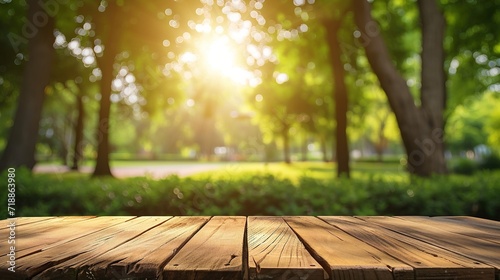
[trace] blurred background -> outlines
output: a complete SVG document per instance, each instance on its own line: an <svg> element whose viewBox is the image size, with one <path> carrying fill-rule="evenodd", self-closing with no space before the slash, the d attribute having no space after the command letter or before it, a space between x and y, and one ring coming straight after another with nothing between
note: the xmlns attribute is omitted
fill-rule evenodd
<svg viewBox="0 0 500 280"><path fill-rule="evenodd" d="M499 219L498 193L500 136L500 1L426 1L254 0L98 1L82 0L16 1L0 0L1 13L0 104L0 170L17 169L22 215L87 214L464 214ZM332 197L321 197L325 191Z"/></svg>

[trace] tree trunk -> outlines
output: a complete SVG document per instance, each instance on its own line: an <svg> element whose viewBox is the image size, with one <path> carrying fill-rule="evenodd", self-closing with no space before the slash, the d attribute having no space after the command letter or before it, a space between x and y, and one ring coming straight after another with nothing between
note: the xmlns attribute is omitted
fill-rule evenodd
<svg viewBox="0 0 500 280"><path fill-rule="evenodd" d="M102 79L100 84L101 98L100 102L99 119L97 129L97 155L95 168L92 176L112 176L109 164L109 124L111 101L110 102L111 90L111 83L113 79L113 64L116 53L112 53L108 46L108 54L104 54L102 59L103 63L100 67L102 71Z"/></svg>
<svg viewBox="0 0 500 280"><path fill-rule="evenodd" d="M67 144L67 143L64 138L65 138L63 133L63 138L62 136L59 140L61 144L61 146L59 150L58 151L58 155L62 162L62 165L65 166L69 166L68 161L68 156L69 150Z"/></svg>
<svg viewBox="0 0 500 280"><path fill-rule="evenodd" d="M378 137L376 142L374 146L375 146L375 150L377 154L377 159L378 163L383 161L383 156L384 152L388 145L388 141L384 133L385 128L389 114L385 114L380 121L380 126L378 132Z"/></svg>
<svg viewBox="0 0 500 280"><path fill-rule="evenodd" d="M437 5L436 1L427 0L419 1L420 16L422 24L422 70L421 107L416 106L405 80L395 68L381 35L378 24L372 18L370 4L365 0L354 0L355 14L355 21L362 34L360 38L370 64L388 98L391 108L395 114L407 155L408 159L408 169L410 173L421 176L428 176L434 173L442 174L447 172L446 163L444 159L444 147L443 142L444 120L443 116L445 95L445 81L443 68L444 58L443 44L444 28L444 18Z"/></svg>
<svg viewBox="0 0 500 280"><path fill-rule="evenodd" d="M444 69L444 62L445 56L443 44L446 24L444 16L439 7L438 1L419 0L418 3L422 28L422 51L421 58L422 62L421 77L422 86L421 91L421 109L424 114L428 132L426 138L423 138L421 144L415 143L424 153L432 153L432 159L424 164L429 166L432 173L442 174L447 173L447 168L444 153L445 149L443 137L445 123L444 116L447 95L446 90L446 75ZM434 146L435 151L431 151Z"/></svg>
<svg viewBox="0 0 500 280"><path fill-rule="evenodd" d="M323 162L329 162L328 156L327 153L326 137L322 136L320 136L320 143L321 147L322 157Z"/></svg>
<svg viewBox="0 0 500 280"><path fill-rule="evenodd" d="M214 150L216 146L216 131L215 120L213 116L208 117L203 117L200 121L201 124L199 139L200 152L203 159L210 161L213 159L214 154Z"/></svg>
<svg viewBox="0 0 500 280"><path fill-rule="evenodd" d="M340 42L338 36L338 32L341 26L342 18L335 20L326 20L325 25L327 32L327 41L330 49L329 53L329 57L332 68L334 84L335 115L336 121L335 138L336 136L336 148L335 146L337 165L337 176L339 177L343 176L350 177L349 157L349 153L347 133L347 114L348 102L347 91L345 83L345 72L341 58L341 51Z"/></svg>
<svg viewBox="0 0 500 280"><path fill-rule="evenodd" d="M109 154L110 150L109 145L109 125L111 101L110 102L111 92L111 86L114 79L114 66L115 58L118 52L117 47L119 36L119 30L106 30L108 31L104 40L103 41L105 48L103 55L97 62L101 70L102 76L100 83L101 101L100 99L99 119L97 129L97 155L95 168L92 176L112 176L109 164ZM120 19L116 16L117 10L115 1L110 1L107 8L106 13L109 13L109 22L113 23Z"/></svg>
<svg viewBox="0 0 500 280"><path fill-rule="evenodd" d="M74 129L75 134L72 162L71 170L79 170L79 162L83 157L83 138L84 122L85 114L83 100L83 93L79 92L76 102L77 116L76 123Z"/></svg>
<svg viewBox="0 0 500 280"><path fill-rule="evenodd" d="M29 57L24 70L21 89L18 101L18 106L5 150L0 161L0 171L14 166L14 168L23 166L32 169L35 164L35 151L38 135L39 126L45 93L45 89L49 83L53 61L54 51L53 45L54 39L53 33L54 23L54 19L46 14L43 9L36 0L28 0L29 5L26 26L33 26L32 33L33 37L29 39L28 47ZM40 21L41 19L40 14L45 16L44 21Z"/></svg>
<svg viewBox="0 0 500 280"><path fill-rule="evenodd" d="M308 157L308 138L306 133L304 131L303 136L301 148L301 161L303 162L307 161Z"/></svg>
<svg viewBox="0 0 500 280"><path fill-rule="evenodd" d="M284 160L285 163L290 164L291 162L290 152L289 133L289 126L285 125L282 131L283 142Z"/></svg>

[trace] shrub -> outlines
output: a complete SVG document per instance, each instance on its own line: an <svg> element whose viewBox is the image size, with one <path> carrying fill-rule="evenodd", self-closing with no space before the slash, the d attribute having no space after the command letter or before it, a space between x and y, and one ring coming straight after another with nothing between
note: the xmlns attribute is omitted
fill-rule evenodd
<svg viewBox="0 0 500 280"><path fill-rule="evenodd" d="M472 175L478 168L478 164L474 161L466 158L462 158L458 160L453 164L452 165L452 169L453 173L465 175Z"/></svg>
<svg viewBox="0 0 500 280"><path fill-rule="evenodd" d="M500 201L497 196L500 191L500 172L479 171L473 176L452 175L427 178L408 178L404 180L395 180L383 174L353 179L342 179L324 180L303 176L297 183L271 174L249 174L213 179L209 176L192 178L181 178L177 176L170 176L161 180L154 180L146 178L114 179L110 178L98 179L78 174L51 175L43 174L32 175L28 172L21 170L17 172L16 208L18 216L91 215L430 215L467 215L500 220ZM0 194L5 202L7 197L7 189L2 187ZM1 207L0 214L6 218L6 207Z"/></svg>
<svg viewBox="0 0 500 280"><path fill-rule="evenodd" d="M499 156L496 154L492 153L492 154L485 156L481 161L479 165L479 168L482 170L496 170L500 169L500 156Z"/></svg>

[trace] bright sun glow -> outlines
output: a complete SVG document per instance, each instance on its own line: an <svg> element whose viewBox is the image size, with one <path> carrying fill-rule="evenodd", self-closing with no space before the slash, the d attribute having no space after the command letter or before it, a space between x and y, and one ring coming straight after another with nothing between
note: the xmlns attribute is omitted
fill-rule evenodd
<svg viewBox="0 0 500 280"><path fill-rule="evenodd" d="M229 40L226 36L221 38L218 38L208 43L205 50L204 49L200 50L207 63L209 67L218 71L225 75L230 74L231 70L236 67L235 62L236 57L234 52L229 46Z"/></svg>
<svg viewBox="0 0 500 280"><path fill-rule="evenodd" d="M255 87L262 82L262 72L257 68L264 65L267 61L276 62L271 47L264 45L265 32L261 30L266 21L259 11L262 9L262 1L251 1L254 9L249 14L255 21L245 19L242 15L247 8L244 1L237 0L227 1L216 1L201 0L204 6L196 9L196 14L205 18L199 21L190 20L186 23L192 31L181 34L175 40L175 44L184 46L184 52L179 55L178 60L165 65L164 74L168 75L172 70L182 74L185 79L207 77L224 78L220 80L247 86ZM173 28L177 28L180 24L174 16L168 23ZM177 55L171 50L166 56L173 60ZM166 48L174 43L164 39L163 44ZM221 7L220 13L214 15L212 10ZM165 15L172 16L172 10L166 10ZM277 34L282 37L287 38L288 36Z"/></svg>
<svg viewBox="0 0 500 280"><path fill-rule="evenodd" d="M252 73L239 66L237 62L237 54L231 46L230 39L226 36L217 36L200 42L197 46L196 53L190 52L185 52L180 56L180 60L184 63L192 64L202 68L206 73L217 74L228 78L240 84L251 84L251 80L253 76Z"/></svg>

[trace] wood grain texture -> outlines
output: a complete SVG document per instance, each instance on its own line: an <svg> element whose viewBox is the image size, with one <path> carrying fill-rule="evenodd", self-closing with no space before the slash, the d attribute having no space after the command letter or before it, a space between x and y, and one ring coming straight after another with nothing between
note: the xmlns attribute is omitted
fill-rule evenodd
<svg viewBox="0 0 500 280"><path fill-rule="evenodd" d="M97 218L87 217L59 217L61 218L50 219L45 222L33 223L23 226L16 230L16 250L17 266L23 273L27 273L26 269L30 259L35 259L37 254L45 251L51 248L65 244L72 240L75 240L91 233L100 231L108 227L131 219L133 217L101 217ZM7 256L3 255L0 258L0 279L6 278Z"/></svg>
<svg viewBox="0 0 500 280"><path fill-rule="evenodd" d="M484 219L472 217L462 216L455 216L451 217L451 216L446 217L433 217L433 219L440 221L452 222L464 225L468 227L472 227L479 230L487 232L494 236L500 236L500 221L495 221Z"/></svg>
<svg viewBox="0 0 500 280"><path fill-rule="evenodd" d="M59 217L18 217L14 218L11 219L14 219L16 222L16 226L26 225L28 224L41 222L46 221L53 219L57 219ZM5 221L0 228L0 231L2 231L8 228L9 228L9 222L8 224L9 219L7 219L3 221Z"/></svg>
<svg viewBox="0 0 500 280"><path fill-rule="evenodd" d="M489 242L492 242L500 244L500 222L499 225L499 231L495 232L492 230L483 230L474 226L470 224L458 223L452 220L448 219L440 219L440 220L433 218L417 216L403 216L395 218L400 218L405 220L412 221L418 223L424 223L433 227L453 233L465 235L472 238L476 238L483 239Z"/></svg>
<svg viewBox="0 0 500 280"><path fill-rule="evenodd" d="M347 233L413 267L417 279L481 279L485 280L494 278L494 268L488 265L478 263L468 258L429 244L397 233L352 217L319 217L330 224L338 227Z"/></svg>
<svg viewBox="0 0 500 280"><path fill-rule="evenodd" d="M43 242L43 243L50 242L49 240L43 239L35 243L34 239L30 238L33 234L39 235L39 233L50 231L52 232L55 228L70 224L71 223L77 222L89 219L92 217L54 217L49 219L37 218L19 218L15 220L13 228L16 234L16 238L18 242L22 241L22 246L17 246L17 258L21 257L26 254L24 251L29 249L34 246L38 245ZM0 236L8 236L11 229L8 227L0 230ZM10 225L12 220L6 220L9 225ZM6 240L1 240L7 244ZM53 237L59 239L59 237Z"/></svg>
<svg viewBox="0 0 500 280"><path fill-rule="evenodd" d="M111 250L91 262L87 262L86 265L94 275L105 275L108 279L119 276L156 279L160 277L164 266L180 249L210 218L208 217L175 217L148 231L134 239Z"/></svg>
<svg viewBox="0 0 500 280"><path fill-rule="evenodd" d="M247 223L249 279L324 279L328 276L319 263L311 256L302 243L295 234L281 217L249 217Z"/></svg>
<svg viewBox="0 0 500 280"><path fill-rule="evenodd" d="M37 223L32 223L19 227L16 236L22 244L19 248L19 257L32 253L36 250L43 248L68 237L77 237L74 230L69 231L66 229L82 226L82 234L86 233L85 223L93 225L91 230L95 230L95 224L98 223L101 227L111 222L108 218L102 219L103 218L98 219L90 217L58 217L56 218ZM39 237L35 239L30 237L34 236Z"/></svg>
<svg viewBox="0 0 500 280"><path fill-rule="evenodd" d="M166 279L242 279L245 268L243 267L244 263L243 249L246 221L246 217L227 217L215 216L189 240L184 246L164 267L163 276Z"/></svg>
<svg viewBox="0 0 500 280"><path fill-rule="evenodd" d="M313 254L313 256L323 264L323 267L329 268L330 278L335 279L414 279L412 267L373 247L365 243L337 228L315 217L284 217L285 220Z"/></svg>
<svg viewBox="0 0 500 280"><path fill-rule="evenodd" d="M109 250L118 246L132 239L153 227L169 219L171 217L139 217L131 219L127 216L122 222L98 231L95 231L82 237L50 248L39 253L27 256L23 260L23 264L28 275L33 277L33 279L75 279L81 267L85 262L98 257ZM77 233L78 228L74 227L72 230ZM86 275L90 277L93 275Z"/></svg>
<svg viewBox="0 0 500 280"><path fill-rule="evenodd" d="M0 279L233 279L348 279L500 279L500 244L497 237L500 232L500 222L468 217L343 217L335 216L313 217L94 217L77 217L64 217L18 218L16 222L16 273L8 271L6 254L0 254ZM9 234L10 228L2 227L0 233ZM8 225L9 220L3 220L4 225Z"/></svg>
<svg viewBox="0 0 500 280"><path fill-rule="evenodd" d="M464 235L453 233L422 223L418 223L391 217L359 217L360 219L374 223L391 230L407 236L447 250L466 257L478 262L486 264L495 268L495 274L500 277L500 244L476 238L472 238Z"/></svg>

